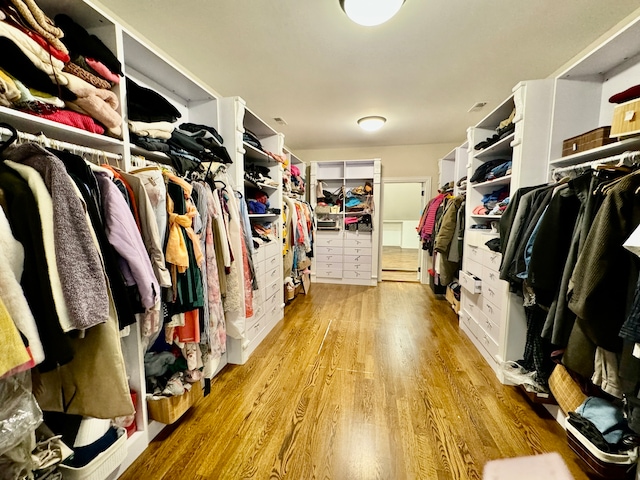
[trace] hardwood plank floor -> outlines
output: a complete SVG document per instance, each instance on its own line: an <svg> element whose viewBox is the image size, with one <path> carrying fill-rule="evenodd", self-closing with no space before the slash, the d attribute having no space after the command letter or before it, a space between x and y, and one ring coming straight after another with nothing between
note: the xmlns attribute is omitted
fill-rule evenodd
<svg viewBox="0 0 640 480"><path fill-rule="evenodd" d="M419 264L419 249L408 249L395 246L383 246L382 259L382 270L392 270L417 272Z"/></svg>
<svg viewBox="0 0 640 480"><path fill-rule="evenodd" d="M377 287L341 286L313 283L309 295L299 295L286 310L285 320L276 327L244 366L229 366L213 380L211 394L189 411L176 425L167 427L136 462L123 474L122 479L364 479L416 480L481 479L483 464L492 459L559 451L577 480L586 479L567 444L564 430L542 409L534 409L515 388L503 386L457 325L457 318L445 300L436 299L426 285L383 282Z"/></svg>

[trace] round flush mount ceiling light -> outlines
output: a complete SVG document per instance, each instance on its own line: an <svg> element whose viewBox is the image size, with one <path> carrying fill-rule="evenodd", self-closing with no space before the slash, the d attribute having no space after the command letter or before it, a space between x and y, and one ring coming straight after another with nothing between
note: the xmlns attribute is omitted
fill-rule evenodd
<svg viewBox="0 0 640 480"><path fill-rule="evenodd" d="M384 23L393 17L399 11L405 0L340 0L340 5L350 19L359 25L368 26L375 26Z"/></svg>
<svg viewBox="0 0 640 480"><path fill-rule="evenodd" d="M357 121L358 124L363 130L372 132L377 130L381 128L386 122L386 118L379 116L369 116L361 118Z"/></svg>

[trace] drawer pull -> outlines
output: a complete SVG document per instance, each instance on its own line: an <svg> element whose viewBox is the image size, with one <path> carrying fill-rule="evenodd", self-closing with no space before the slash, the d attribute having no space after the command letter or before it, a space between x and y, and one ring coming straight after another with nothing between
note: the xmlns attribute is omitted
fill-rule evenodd
<svg viewBox="0 0 640 480"><path fill-rule="evenodd" d="M488 288L488 292L490 296L494 297L495 296L495 292L490 288Z"/></svg>
<svg viewBox="0 0 640 480"><path fill-rule="evenodd" d="M491 306L487 304L487 308L489 311L489 312L493 314L493 310Z"/></svg>
<svg viewBox="0 0 640 480"><path fill-rule="evenodd" d="M361 256L356 256L355 260L358 261L359 261L360 257Z"/></svg>
<svg viewBox="0 0 640 480"><path fill-rule="evenodd" d="M489 345L489 340L487 336L485 335L484 334L483 339L486 345Z"/></svg>
<svg viewBox="0 0 640 480"><path fill-rule="evenodd" d="M490 323L487 319L487 321L485 321L485 323L488 329L491 330L492 326L491 321Z"/></svg>
<svg viewBox="0 0 640 480"><path fill-rule="evenodd" d="M491 280L495 280L496 278L495 274L494 273L490 273L489 276Z"/></svg>

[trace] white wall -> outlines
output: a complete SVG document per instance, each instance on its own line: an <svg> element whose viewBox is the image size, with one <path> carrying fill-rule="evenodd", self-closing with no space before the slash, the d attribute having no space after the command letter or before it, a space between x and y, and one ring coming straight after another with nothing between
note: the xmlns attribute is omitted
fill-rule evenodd
<svg viewBox="0 0 640 480"><path fill-rule="evenodd" d="M406 220L419 219L421 212L421 193L422 185L419 183L384 183L384 202L382 216L383 220Z"/></svg>
<svg viewBox="0 0 640 480"><path fill-rule="evenodd" d="M387 177L432 177L432 191L428 198L435 196L438 186L438 161L453 149L464 141L465 132L461 132L461 138L459 142L454 143L364 147L319 149L309 150L296 150L297 156L304 162L377 158L381 158L383 179Z"/></svg>

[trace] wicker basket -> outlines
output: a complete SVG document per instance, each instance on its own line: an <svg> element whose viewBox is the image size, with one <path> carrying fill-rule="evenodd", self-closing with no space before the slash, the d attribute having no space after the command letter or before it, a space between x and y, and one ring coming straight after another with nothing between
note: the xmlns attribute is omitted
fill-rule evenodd
<svg viewBox="0 0 640 480"><path fill-rule="evenodd" d="M616 138L610 138L611 126L604 126L570 138L563 141L563 145L562 156L565 156L593 149L605 145L616 142Z"/></svg>
<svg viewBox="0 0 640 480"><path fill-rule="evenodd" d="M549 387L558 404L565 414L571 411L575 411L587 398L578 385L571 377L566 369L563 365L558 364L555 367L549 379Z"/></svg>
<svg viewBox="0 0 640 480"><path fill-rule="evenodd" d="M199 382L193 384L191 389L182 395L164 398L156 400L150 399L147 401L149 418L165 424L171 424L178 420L185 412L199 401L203 396L202 386Z"/></svg>

